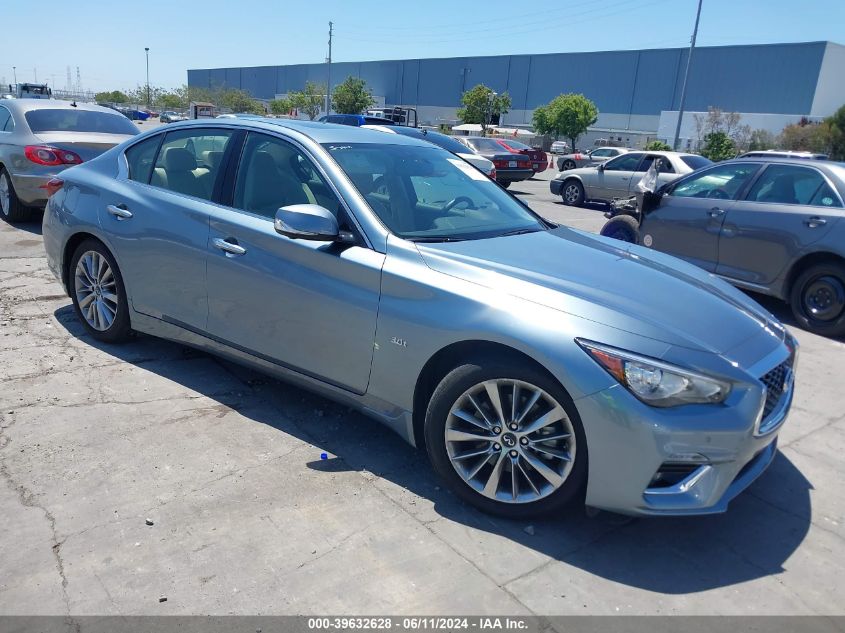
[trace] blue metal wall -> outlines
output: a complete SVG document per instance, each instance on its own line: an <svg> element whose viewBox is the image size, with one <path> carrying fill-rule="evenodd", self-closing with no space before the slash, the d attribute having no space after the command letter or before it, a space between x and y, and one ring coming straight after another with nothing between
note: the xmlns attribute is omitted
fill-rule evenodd
<svg viewBox="0 0 845 633"><path fill-rule="evenodd" d="M581 92L594 101L601 112L656 116L663 110L677 110L688 49L661 49L656 50L502 56L333 63L331 84L336 85L350 75L365 79L374 94L384 96L388 104L457 107L463 91L481 82L500 92L507 90L512 97L512 110L531 110L563 92ZM826 42L715 47L702 47L695 50L685 108L699 112L713 106L732 111L789 114L810 113ZM233 87L247 90L256 97L268 99L275 95L302 89L306 81L326 83L326 64L188 70L188 85L202 87Z"/></svg>

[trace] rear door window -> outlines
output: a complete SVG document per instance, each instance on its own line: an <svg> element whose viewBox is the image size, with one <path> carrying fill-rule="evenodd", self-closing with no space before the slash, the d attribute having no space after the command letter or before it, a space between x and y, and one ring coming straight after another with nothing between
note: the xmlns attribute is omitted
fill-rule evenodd
<svg viewBox="0 0 845 633"><path fill-rule="evenodd" d="M223 129L199 129L192 128L167 133L159 151L150 181L151 185L207 200L211 200L215 183L219 173L223 155L234 131Z"/></svg>
<svg viewBox="0 0 845 633"><path fill-rule="evenodd" d="M11 119L11 115L8 109L4 107L0 106L0 131L11 131L5 129Z"/></svg>
<svg viewBox="0 0 845 633"><path fill-rule="evenodd" d="M149 183L158 149L164 135L158 134L132 146L126 150L125 154L127 162L130 179L142 183Z"/></svg>
<svg viewBox="0 0 845 633"><path fill-rule="evenodd" d="M810 205L821 189L827 185L826 181L820 172L810 168L791 165L783 165L773 164L768 166L749 192L746 198L749 201L779 204ZM822 194L819 199L830 198L833 193L828 186L828 195ZM821 206L835 206L831 204ZM837 196L832 196L835 201Z"/></svg>

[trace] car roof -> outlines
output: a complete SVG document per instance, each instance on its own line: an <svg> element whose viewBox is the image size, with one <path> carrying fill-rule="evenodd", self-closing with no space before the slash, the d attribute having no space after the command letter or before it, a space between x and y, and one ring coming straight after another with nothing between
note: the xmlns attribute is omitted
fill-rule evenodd
<svg viewBox="0 0 845 633"><path fill-rule="evenodd" d="M399 134L387 135L383 132L359 127L325 122L290 119L279 119L257 116L249 118L209 119L199 119L169 124L167 130L183 129L195 126L203 127L216 126L255 128L261 128L272 132L277 127L300 133L318 143L365 143L403 145L432 146L427 141Z"/></svg>
<svg viewBox="0 0 845 633"><path fill-rule="evenodd" d="M91 111L103 112L123 116L114 109L90 103L48 99L10 99L8 100L3 100L2 104L15 112L23 113L34 110L45 109L67 109Z"/></svg>
<svg viewBox="0 0 845 633"><path fill-rule="evenodd" d="M792 157L773 155L772 156L760 155L749 156L743 155L730 160L731 162L735 161L786 164L807 167L825 167L830 168L838 173L845 168L844 164L836 161L817 159L812 160L802 157Z"/></svg>

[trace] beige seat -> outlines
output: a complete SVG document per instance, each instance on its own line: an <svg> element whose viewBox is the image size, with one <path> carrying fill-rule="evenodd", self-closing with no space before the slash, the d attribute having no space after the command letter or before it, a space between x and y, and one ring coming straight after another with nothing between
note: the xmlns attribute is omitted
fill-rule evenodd
<svg viewBox="0 0 845 633"><path fill-rule="evenodd" d="M313 197L309 197L303 188L303 184L285 170L279 170L273 156L263 150L255 153L247 163L243 188L243 197L242 208L271 217L281 207L296 204L305 204L313 202Z"/></svg>
<svg viewBox="0 0 845 633"><path fill-rule="evenodd" d="M210 197L206 179L202 178L202 174L198 174L196 160L193 154L185 148L172 147L165 150L160 162L161 166L155 168L151 181L152 185L168 189L172 191L206 199ZM203 175L208 172L206 170L202 170Z"/></svg>

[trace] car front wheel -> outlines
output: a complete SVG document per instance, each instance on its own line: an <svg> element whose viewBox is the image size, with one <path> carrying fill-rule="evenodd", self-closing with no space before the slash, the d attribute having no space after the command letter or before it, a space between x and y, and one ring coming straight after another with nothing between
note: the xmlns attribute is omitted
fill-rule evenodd
<svg viewBox="0 0 845 633"><path fill-rule="evenodd" d="M432 395L425 418L425 434L428 453L436 472L460 498L486 512L512 518L520 518L550 513L579 498L585 489L587 469L587 446L580 420L569 396L559 384L544 372L529 365L490 359L462 365L445 376Z"/></svg>
<svg viewBox="0 0 845 633"><path fill-rule="evenodd" d="M562 170L569 170L577 168L575 162L571 160L568 160L564 162L562 166Z"/></svg>
<svg viewBox="0 0 845 633"><path fill-rule="evenodd" d="M571 179L564 182L561 194L564 204L571 206L580 206L584 203L585 197L585 193L583 185L577 180Z"/></svg>
<svg viewBox="0 0 845 633"><path fill-rule="evenodd" d="M601 235L622 241L637 244L639 237L639 226L637 220L633 217L629 215L620 215L610 219L603 227L600 232Z"/></svg>
<svg viewBox="0 0 845 633"><path fill-rule="evenodd" d="M837 337L845 335L845 266L834 262L813 265L798 275L792 286L790 294L790 305L794 316L800 327L820 335Z"/></svg>
<svg viewBox="0 0 845 633"><path fill-rule="evenodd" d="M69 287L76 314L89 334L99 341L115 343L126 339L130 332L130 323L125 288L117 264L110 252L101 242L94 240L85 240L76 250L71 259L69 275Z"/></svg>

